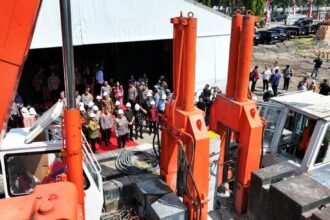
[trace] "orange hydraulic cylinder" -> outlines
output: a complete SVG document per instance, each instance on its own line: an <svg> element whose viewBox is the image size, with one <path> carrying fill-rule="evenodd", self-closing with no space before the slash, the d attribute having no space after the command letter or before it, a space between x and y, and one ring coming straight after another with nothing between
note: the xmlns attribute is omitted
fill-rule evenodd
<svg viewBox="0 0 330 220"><path fill-rule="evenodd" d="M82 212L84 217L84 181L82 161L83 161L82 149L81 132L81 118L80 113L78 109L64 109L64 121L66 136L66 155L68 174L68 180L76 185L78 192L78 201L79 205L83 208Z"/></svg>
<svg viewBox="0 0 330 220"><path fill-rule="evenodd" d="M255 20L255 16L244 16L243 21L243 27L241 40L240 45L240 49L238 59L238 65L237 69L238 69L236 80L236 83L235 100L239 102L246 102L247 100L248 89L249 81L250 66L252 59L253 48L254 26Z"/></svg>
<svg viewBox="0 0 330 220"><path fill-rule="evenodd" d="M178 43L179 34L177 26L178 26L178 20L177 18L173 18L171 21L173 24L173 87L174 97L178 96L177 95L177 86L178 88L177 84L178 80L178 66L177 68L178 62L178 52L177 52L179 47L178 47L177 43Z"/></svg>
<svg viewBox="0 0 330 220"><path fill-rule="evenodd" d="M188 24L185 28L185 42L184 53L185 55L183 59L183 67L182 65L183 70L181 76L182 89L183 105L183 110L187 112L194 111L194 104L195 82L195 77L196 55L196 49L197 27L197 19L189 16L188 20Z"/></svg>
<svg viewBox="0 0 330 220"><path fill-rule="evenodd" d="M232 22L231 35L229 60L228 69L227 83L226 92L226 96L231 98L234 97L235 93L235 89L237 78L237 65L239 53L240 43L242 31L242 27L243 17L241 14L237 14L232 17Z"/></svg>

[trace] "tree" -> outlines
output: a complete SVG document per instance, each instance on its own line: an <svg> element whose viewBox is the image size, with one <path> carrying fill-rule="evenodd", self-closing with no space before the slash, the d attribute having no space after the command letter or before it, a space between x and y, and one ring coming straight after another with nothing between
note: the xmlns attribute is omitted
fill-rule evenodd
<svg viewBox="0 0 330 220"><path fill-rule="evenodd" d="M314 0L313 3L316 7L317 11L319 11L319 8L322 6L327 5L329 1L327 0Z"/></svg>
<svg viewBox="0 0 330 220"><path fill-rule="evenodd" d="M265 1L263 0L257 0L256 3L256 10L254 14L260 18L263 18L264 17L265 5Z"/></svg>
<svg viewBox="0 0 330 220"><path fill-rule="evenodd" d="M258 0L246 0L246 2L245 6L247 10L251 10L254 15L256 11L256 1Z"/></svg>
<svg viewBox="0 0 330 220"><path fill-rule="evenodd" d="M264 16L265 4L265 0L246 0L246 2L245 6L247 10L251 10L253 15L255 15L259 17L259 18L263 18Z"/></svg>

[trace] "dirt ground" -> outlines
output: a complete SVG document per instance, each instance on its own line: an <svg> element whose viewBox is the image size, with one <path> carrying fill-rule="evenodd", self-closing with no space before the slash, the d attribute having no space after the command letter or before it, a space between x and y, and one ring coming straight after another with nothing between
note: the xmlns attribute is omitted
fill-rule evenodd
<svg viewBox="0 0 330 220"><path fill-rule="evenodd" d="M286 65L290 65L293 70L293 76L290 81L289 91L282 91L284 81L282 77L279 87L279 92L283 93L296 91L298 83L305 76L307 76L309 81L316 80L317 86L316 92L319 92L318 87L321 82L326 78L326 79L330 80L330 61L323 58L323 64L320 70L320 73L316 79L311 79L310 76L314 66L314 62L313 61L322 50L330 50L330 45L315 40L314 36L309 36L305 37L294 38L284 42L271 45L261 45L254 46L253 59L251 69L258 64L260 73L264 70L264 65L267 64L272 67L274 63L277 60L282 70ZM257 91L254 93L258 96L258 100L262 101L262 75L260 75L260 78L257 83L256 87Z"/></svg>

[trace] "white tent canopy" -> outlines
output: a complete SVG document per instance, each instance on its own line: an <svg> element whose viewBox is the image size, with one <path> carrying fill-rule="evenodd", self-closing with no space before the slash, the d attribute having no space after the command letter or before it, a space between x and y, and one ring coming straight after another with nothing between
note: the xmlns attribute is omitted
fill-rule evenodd
<svg viewBox="0 0 330 220"><path fill-rule="evenodd" d="M171 39L173 34L173 27L169 19L180 15L180 10L185 17L190 10L198 20L198 29L196 75L196 89L200 89L205 82L212 84L220 80L226 79L228 61L231 20L217 13L205 8L183 0L71 0L71 6L73 41L73 45L82 45L123 42L143 41L167 39ZM59 0L43 0L32 42L31 49L41 48L58 47L62 46L61 35L61 27L59 5Z"/></svg>

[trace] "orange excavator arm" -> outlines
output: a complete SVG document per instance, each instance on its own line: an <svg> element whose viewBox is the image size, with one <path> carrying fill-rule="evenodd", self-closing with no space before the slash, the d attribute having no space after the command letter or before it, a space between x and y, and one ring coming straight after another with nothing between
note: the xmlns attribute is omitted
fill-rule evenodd
<svg viewBox="0 0 330 220"><path fill-rule="evenodd" d="M0 132L6 128L6 124L9 114L16 92L23 68L30 46L37 17L41 4L41 0L6 0L1 1L0 14L0 72L1 76L0 85Z"/></svg>

